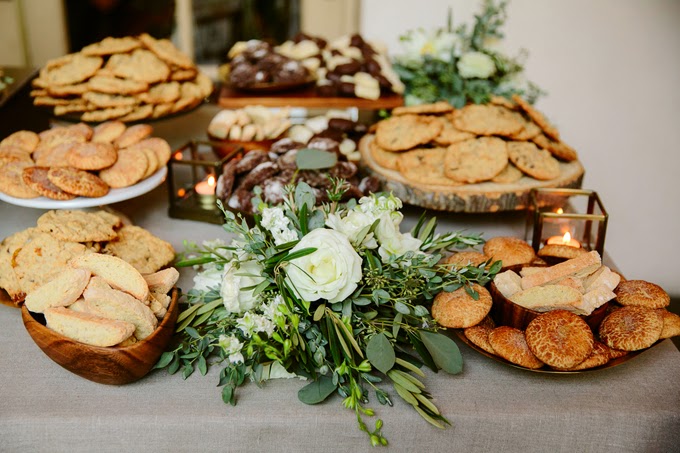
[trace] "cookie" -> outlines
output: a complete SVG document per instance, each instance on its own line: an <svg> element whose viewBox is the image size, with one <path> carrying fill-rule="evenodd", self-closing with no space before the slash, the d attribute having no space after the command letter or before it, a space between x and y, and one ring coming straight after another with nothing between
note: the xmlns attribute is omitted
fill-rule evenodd
<svg viewBox="0 0 680 453"><path fill-rule="evenodd" d="M142 179L145 179L153 174L160 168L160 163L157 154L150 148L141 146L137 148L142 151L145 155L147 159L147 168L145 173L142 177Z"/></svg>
<svg viewBox="0 0 680 453"><path fill-rule="evenodd" d="M471 104L453 112L453 121L456 128L479 135L495 135L510 136L519 132L524 126L524 121L521 114L500 106L488 104Z"/></svg>
<svg viewBox="0 0 680 453"><path fill-rule="evenodd" d="M55 86L72 85L85 80L92 76L103 65L103 59L95 56L92 57L79 54L74 54L68 61L61 65L52 68L46 67L47 71L43 74L41 74L41 78L46 81L48 86Z"/></svg>
<svg viewBox="0 0 680 453"><path fill-rule="evenodd" d="M443 263L453 265L453 268L460 268L468 266L476 267L487 261L489 258L485 254L475 251L461 251L463 252L458 252L451 255L444 260Z"/></svg>
<svg viewBox="0 0 680 453"><path fill-rule="evenodd" d="M622 282L613 290L617 297L617 301L622 305L627 306L640 306L654 309L667 307L670 303L670 296L658 285L642 280L629 280Z"/></svg>
<svg viewBox="0 0 680 453"><path fill-rule="evenodd" d="M133 106L121 106L119 107L115 107L95 110L93 111L88 111L82 114L81 119L82 121L93 122L100 122L119 118L123 116L128 114L133 111Z"/></svg>
<svg viewBox="0 0 680 453"><path fill-rule="evenodd" d="M161 83L153 86L146 92L140 94L139 99L143 102L149 104L159 104L175 102L180 98L180 83L176 82L167 82L165 83Z"/></svg>
<svg viewBox="0 0 680 453"><path fill-rule="evenodd" d="M148 164L146 156L143 152L137 149L128 148L118 150L118 158L115 164L108 168L104 169L99 172L99 177L112 188L119 188L131 186L141 180L146 171Z"/></svg>
<svg viewBox="0 0 680 453"><path fill-rule="evenodd" d="M405 106L395 107L392 111L392 115L396 116L408 114L442 114L454 111L454 107L446 101L439 101L434 103L409 106Z"/></svg>
<svg viewBox="0 0 680 453"><path fill-rule="evenodd" d="M442 127L442 122L415 115L402 115L389 118L378 123L375 138L379 146L388 151L402 151L407 150L419 145L427 143L434 139L441 131Z"/></svg>
<svg viewBox="0 0 680 453"><path fill-rule="evenodd" d="M140 125L135 125L128 128L116 139L114 140L114 144L119 148L125 148L130 146L146 138L152 134L153 130L152 126L145 124L138 124Z"/></svg>
<svg viewBox="0 0 680 453"><path fill-rule="evenodd" d="M105 196L109 191L109 186L97 176L89 172L71 167L52 167L48 172L47 176L50 182L66 192L80 196L95 198Z"/></svg>
<svg viewBox="0 0 680 453"><path fill-rule="evenodd" d="M109 143L88 142L88 143L77 144L72 146L69 151L66 159L69 166L83 170L100 170L109 167L115 163L117 159L117 153L114 147Z"/></svg>
<svg viewBox="0 0 680 453"><path fill-rule="evenodd" d="M554 140L558 141L560 140L559 131L544 117L542 113L537 110L517 94L512 96L512 100L516 102L523 111L542 129L545 134Z"/></svg>
<svg viewBox="0 0 680 453"><path fill-rule="evenodd" d="M492 258L492 261L501 260L504 268L517 265L531 263L536 257L534 250L527 242L515 237L506 237L500 236L489 239L484 245L483 250L484 254Z"/></svg>
<svg viewBox="0 0 680 453"><path fill-rule="evenodd" d="M94 109L94 107L81 99L77 99L65 105L59 105L54 107L53 112L55 116L60 116L76 112L74 113L86 112Z"/></svg>
<svg viewBox="0 0 680 453"><path fill-rule="evenodd" d="M47 176L49 169L48 167L32 166L34 167L28 167L23 170L22 176L25 184L33 190L41 195L51 199L59 200L63 201L75 198L75 195L65 192L50 181Z"/></svg>
<svg viewBox="0 0 680 453"><path fill-rule="evenodd" d="M128 95L146 92L149 88L149 83L127 79L122 79L112 76L96 75L87 81L89 90L96 92L119 95Z"/></svg>
<svg viewBox="0 0 680 453"><path fill-rule="evenodd" d="M492 95L490 98L489 103L494 105L501 106L511 110L517 110L518 106L515 102L505 97L501 96Z"/></svg>
<svg viewBox="0 0 680 453"><path fill-rule="evenodd" d="M147 283L141 275L132 265L121 259L114 256L95 253L88 253L79 256L70 261L70 265L75 268L83 269L87 269L94 275L101 277L113 288L126 292L141 301L146 301L149 295L149 291Z"/></svg>
<svg viewBox="0 0 680 453"><path fill-rule="evenodd" d="M119 118L121 122L122 121L127 122L131 122L143 120L151 117L153 110L153 106L146 104L144 105L136 106L131 112Z"/></svg>
<svg viewBox="0 0 680 453"><path fill-rule="evenodd" d="M104 253L119 257L132 265L141 273L147 274L155 272L172 262L175 256L175 251L171 244L158 238L142 228L135 226L124 226L118 232L118 238L108 243L103 250Z"/></svg>
<svg viewBox="0 0 680 453"><path fill-rule="evenodd" d="M144 45L161 59L167 63L182 68L193 68L194 66L193 62L187 55L180 51L167 39L156 39L146 33L142 33L139 37L140 40Z"/></svg>
<svg viewBox="0 0 680 453"><path fill-rule="evenodd" d="M522 117L523 124L523 128L518 132L510 135L509 138L516 141L524 141L531 140L537 136L542 135L542 131L531 119L527 119Z"/></svg>
<svg viewBox="0 0 680 453"><path fill-rule="evenodd" d="M542 258L547 259L555 259L566 260L575 258L583 254L587 253L587 249L573 247L561 244L547 244L538 251L537 255Z"/></svg>
<svg viewBox="0 0 680 453"><path fill-rule="evenodd" d="M15 146L29 152L29 153L35 150L40 140L39 136L34 132L26 130L20 130L9 135L0 142L0 148L7 146Z"/></svg>
<svg viewBox="0 0 680 453"><path fill-rule="evenodd" d="M447 149L444 160L444 172L446 176L461 183L475 183L489 180L498 175L508 164L508 149L504 141L495 137L481 137L474 139L452 144Z"/></svg>
<svg viewBox="0 0 680 453"><path fill-rule="evenodd" d="M628 351L633 351L647 348L653 345L660 337L663 327L663 318L660 311L638 306L627 306L616 310L606 316L600 325L599 329L599 333L601 341L611 348Z"/></svg>
<svg viewBox="0 0 680 453"><path fill-rule="evenodd" d="M535 317L527 326L525 336L527 344L532 353L541 361L553 367L564 369L573 368L593 353L594 338L589 326L582 318L575 314L565 310L553 310Z"/></svg>
<svg viewBox="0 0 680 453"><path fill-rule="evenodd" d="M451 144L475 138L475 134L457 129L453 122L453 115L449 114L441 117L442 129L438 136L433 139L436 144L443 145L451 145Z"/></svg>
<svg viewBox="0 0 680 453"><path fill-rule="evenodd" d="M544 365L531 351L528 346L523 332L515 328L507 326L501 326L492 330L489 334L488 339L491 346L497 355L512 363L526 368L535 369L539 369Z"/></svg>
<svg viewBox="0 0 680 453"><path fill-rule="evenodd" d="M58 86L47 86L46 91L48 96L57 97L80 96L88 91L89 87L87 82L79 83L78 84Z"/></svg>
<svg viewBox="0 0 680 453"><path fill-rule="evenodd" d="M126 106L136 106L140 101L136 98L131 96L115 95L93 92L88 92L83 95L83 99L99 108L119 107Z"/></svg>
<svg viewBox="0 0 680 453"><path fill-rule="evenodd" d="M119 236L115 230L120 224L120 220L117 216L111 215L103 216L96 213L91 213L83 211L69 210L53 210L47 212L37 219L37 227L39 230L50 234L56 238L66 241L81 242L96 241L96 242L113 240Z"/></svg>
<svg viewBox="0 0 680 453"><path fill-rule="evenodd" d="M397 165L399 153L392 151L388 151L378 145L375 139L372 139L369 144L369 149L371 156L375 161L379 165L385 168L394 170L398 169Z"/></svg>
<svg viewBox="0 0 680 453"><path fill-rule="evenodd" d="M14 162L20 162L33 163L30 152L16 146L8 145L0 147L0 165L7 163Z"/></svg>
<svg viewBox="0 0 680 453"><path fill-rule="evenodd" d="M661 313L663 323L663 327L660 335L660 339L670 338L676 336L680 336L680 316L676 314L663 309L658 311Z"/></svg>
<svg viewBox="0 0 680 453"><path fill-rule="evenodd" d="M530 142L508 142L507 147L510 160L523 172L532 177L539 180L550 180L556 178L560 175L560 169L558 161L548 152L539 148L534 144Z"/></svg>
<svg viewBox="0 0 680 453"><path fill-rule="evenodd" d="M195 78L195 82L198 87L200 91L200 95L203 99L209 97L212 93L214 86L212 80L208 76L201 72L199 72Z"/></svg>
<svg viewBox="0 0 680 453"><path fill-rule="evenodd" d="M170 102L172 103L155 104L154 107L153 112L151 116L153 118L158 118L164 116L165 116L171 113L173 108L174 108L175 102Z"/></svg>
<svg viewBox="0 0 680 453"><path fill-rule="evenodd" d="M451 186L457 186L459 183L447 177L444 171L444 160L446 152L446 148L417 148L412 150L398 154L397 164L397 168L406 179L419 184L429 184Z"/></svg>
<svg viewBox="0 0 680 453"><path fill-rule="evenodd" d="M171 158L172 151L170 146L167 141L161 138L157 137L152 137L141 140L130 147L151 149L156 155L158 162L158 168L165 166Z"/></svg>
<svg viewBox="0 0 680 453"><path fill-rule="evenodd" d="M174 267L170 267L151 274L142 275L149 286L149 290L153 293L166 294L174 287L179 278L179 272Z"/></svg>
<svg viewBox="0 0 680 453"><path fill-rule="evenodd" d="M15 161L13 162L5 163L0 165L0 191L8 195L16 198L29 199L37 197L41 195L29 187L23 180L23 170L34 165L32 162L20 161Z"/></svg>
<svg viewBox="0 0 680 453"><path fill-rule="evenodd" d="M44 149L39 152L34 153L35 157L35 165L43 167L61 167L69 165L68 158L71 151L79 143L70 142L66 143L62 143L54 147Z"/></svg>
<svg viewBox="0 0 680 453"><path fill-rule="evenodd" d="M107 347L117 345L126 340L131 336L135 329L134 325L126 322L109 319L83 312L79 312L61 307L47 309L45 312L46 323L47 327L64 336L85 344L100 347Z"/></svg>
<svg viewBox="0 0 680 453"><path fill-rule="evenodd" d="M46 309L56 307L65 307L75 302L82 294L90 279L90 271L79 269L66 269L53 279L31 292L27 294L24 303L27 309L35 313L43 313Z"/></svg>
<svg viewBox="0 0 680 453"><path fill-rule="evenodd" d="M541 133L531 138L534 143L541 148L549 151L552 155L558 159L569 162L572 161L577 160L578 156L577 152L567 144L561 141L554 141L547 137Z"/></svg>
<svg viewBox="0 0 680 453"><path fill-rule="evenodd" d="M15 251L20 249L37 235L42 233L35 228L29 228L13 234L4 239L0 244L0 288L4 289L15 303L20 302L25 296L21 288L13 268L13 262Z"/></svg>
<svg viewBox="0 0 680 453"><path fill-rule="evenodd" d="M136 39L132 37L105 37L102 41L85 46L81 49L80 53L91 56L102 56L120 53L127 53L141 47L141 43Z"/></svg>
<svg viewBox="0 0 680 453"><path fill-rule="evenodd" d="M491 181L502 184L509 184L514 183L520 180L524 175L515 165L510 162L509 161L505 168L497 175L492 178Z"/></svg>
<svg viewBox="0 0 680 453"><path fill-rule="evenodd" d="M169 67L153 53L144 49L136 49L130 54L115 54L110 57L105 68L118 77L152 84L164 81L168 79L170 72Z"/></svg>
<svg viewBox="0 0 680 453"><path fill-rule="evenodd" d="M463 287L451 292L441 291L435 298L431 310L433 318L441 325L445 327L456 328L467 328L478 324L486 317L491 309L492 301L490 294L485 288L477 284L472 284L472 289L478 293L478 300L473 299Z"/></svg>
<svg viewBox="0 0 680 453"><path fill-rule="evenodd" d="M83 134L76 130L71 129L67 127L56 127L42 132L39 135L41 141L40 142L34 151L34 155L42 150L56 146L63 143L84 143L86 140Z"/></svg>
<svg viewBox="0 0 680 453"><path fill-rule="evenodd" d="M607 363L611 360L609 352L611 350L609 347L598 341L594 341L593 352L582 362L571 368L564 370L567 371L574 371L594 368L603 365Z"/></svg>
<svg viewBox="0 0 680 453"><path fill-rule="evenodd" d="M85 141L88 141L93 137L94 131L92 127L86 124L81 122L67 127L67 129L76 133L82 135Z"/></svg>
<svg viewBox="0 0 680 453"><path fill-rule="evenodd" d="M125 292L114 289L94 288L88 288L82 293L86 303L87 311L102 318L113 319L132 323L135 327L134 335L138 340L142 340L152 334L157 324L157 320L150 308L140 301Z"/></svg>
<svg viewBox="0 0 680 453"><path fill-rule="evenodd" d="M475 326L464 329L464 334L467 339L475 345L487 352L495 355L496 353L491 345L489 341L489 335L493 329L493 327L491 327L480 325Z"/></svg>
<svg viewBox="0 0 680 453"><path fill-rule="evenodd" d="M94 129L94 134L91 141L94 142L112 143L125 132L126 128L125 122L117 121L108 121L97 125Z"/></svg>
<svg viewBox="0 0 680 453"><path fill-rule="evenodd" d="M172 73L169 80L176 81L187 81L194 80L198 73L197 69L193 68L188 68L184 69L180 68L181 69L173 69Z"/></svg>

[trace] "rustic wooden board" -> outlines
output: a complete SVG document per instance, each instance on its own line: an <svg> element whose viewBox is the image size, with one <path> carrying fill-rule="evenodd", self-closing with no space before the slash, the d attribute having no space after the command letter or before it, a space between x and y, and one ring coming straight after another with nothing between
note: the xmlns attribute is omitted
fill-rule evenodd
<svg viewBox="0 0 680 453"><path fill-rule="evenodd" d="M561 175L557 178L547 181L539 181L525 176L516 183L504 184L488 182L451 187L439 185L420 184L406 179L399 172L379 166L372 157L369 148L370 141L374 139L374 135L367 135L360 140L359 148L362 156L361 165L364 172L374 176L380 180L383 190L391 192L405 203L430 209L453 212L479 213L520 210L526 209L530 205L529 194L531 189L540 187L559 188L580 188L585 171L580 161L560 162Z"/></svg>
<svg viewBox="0 0 680 453"><path fill-rule="evenodd" d="M355 108L368 110L391 109L403 105L403 97L399 95L385 96L375 100L350 97L321 97L317 95L313 86L299 90L273 93L256 93L234 90L227 86L222 86L219 97L218 103L221 107L231 109L241 108L251 105L261 105L267 107L284 107L289 106L311 108Z"/></svg>

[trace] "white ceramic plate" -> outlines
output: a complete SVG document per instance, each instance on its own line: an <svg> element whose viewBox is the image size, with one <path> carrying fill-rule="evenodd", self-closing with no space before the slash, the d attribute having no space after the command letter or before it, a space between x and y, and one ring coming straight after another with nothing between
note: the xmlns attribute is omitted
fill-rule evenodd
<svg viewBox="0 0 680 453"><path fill-rule="evenodd" d="M134 185L125 188L115 189L111 189L106 196L96 198L80 197L70 200L63 201L50 199L45 197L40 197L29 199L24 199L12 197L0 192L0 200L19 206L42 209L66 209L83 208L107 205L137 197L152 190L164 182L167 174L167 167L164 166L149 177Z"/></svg>

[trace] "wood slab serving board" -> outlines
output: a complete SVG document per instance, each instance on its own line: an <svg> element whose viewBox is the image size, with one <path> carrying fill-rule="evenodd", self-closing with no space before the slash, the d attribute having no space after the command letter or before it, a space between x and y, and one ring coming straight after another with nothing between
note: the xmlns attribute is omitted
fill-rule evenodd
<svg viewBox="0 0 680 453"><path fill-rule="evenodd" d="M359 147L362 156L361 165L364 172L377 178L381 183L383 191L391 192L405 203L435 210L465 213L479 213L521 210L526 209L530 203L529 196L531 189L540 187L557 188L581 188L585 169L579 161L567 162L560 162L560 176L554 180L542 181L524 176L517 183L505 184L486 182L452 187L417 183L406 179L400 172L380 167L371 156L369 144L374 139L374 135L365 135L360 142Z"/></svg>
<svg viewBox="0 0 680 453"><path fill-rule="evenodd" d="M255 93L235 90L227 86L222 86L217 104L224 108L231 109L241 108L251 105L261 105L267 107L287 107L285 106L312 108L349 108L353 107L364 110L370 110L391 109L403 105L403 97L399 95L385 96L376 100L348 97L321 97L317 95L313 86L299 90L273 93Z"/></svg>

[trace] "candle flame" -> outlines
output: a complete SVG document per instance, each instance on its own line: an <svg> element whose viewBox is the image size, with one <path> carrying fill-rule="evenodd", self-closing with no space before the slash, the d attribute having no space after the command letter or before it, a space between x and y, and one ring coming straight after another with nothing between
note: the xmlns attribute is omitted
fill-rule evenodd
<svg viewBox="0 0 680 453"><path fill-rule="evenodd" d="M177 191L177 195L180 197L184 197L185 193L186 195L186 190L183 188L181 188Z"/></svg>
<svg viewBox="0 0 680 453"><path fill-rule="evenodd" d="M182 160L183 157L181 152L176 152L174 156L175 160Z"/></svg>
<svg viewBox="0 0 680 453"><path fill-rule="evenodd" d="M566 232L563 237L563 242L566 246L567 245L570 243L571 239L571 234L568 232Z"/></svg>
<svg viewBox="0 0 680 453"><path fill-rule="evenodd" d="M212 175L210 175L207 180L209 186L214 186L216 182L215 181L215 177Z"/></svg>
<svg viewBox="0 0 680 453"><path fill-rule="evenodd" d="M563 214L564 212L562 208L558 208L556 212L558 214Z"/></svg>

